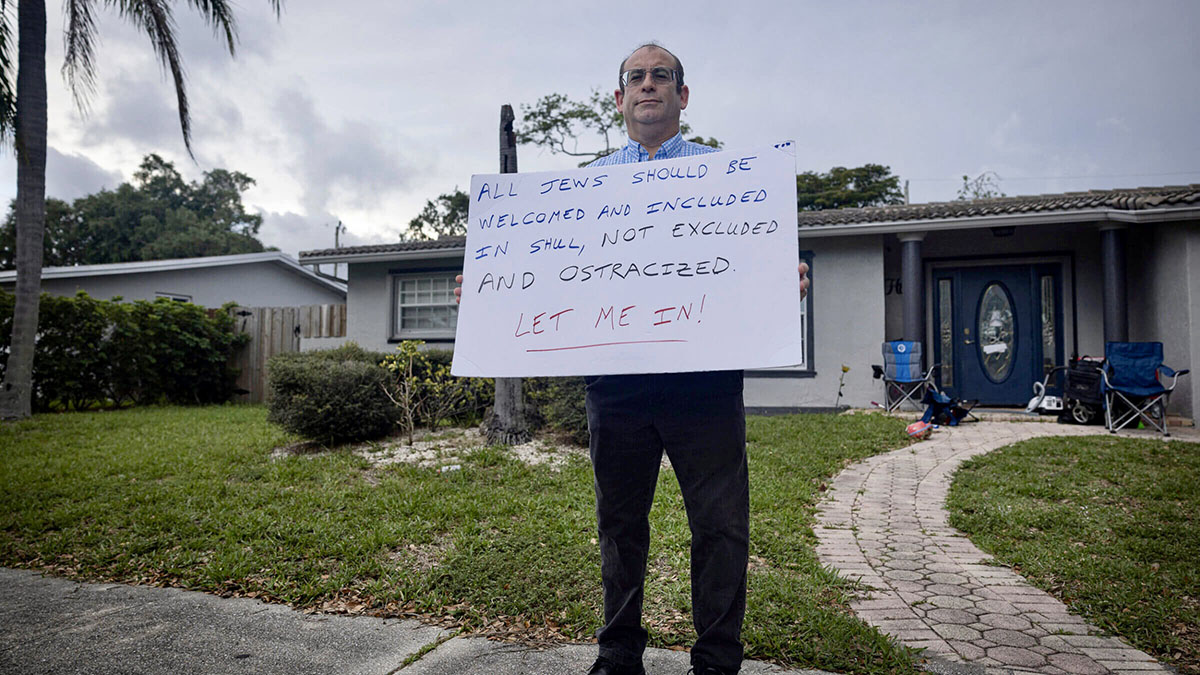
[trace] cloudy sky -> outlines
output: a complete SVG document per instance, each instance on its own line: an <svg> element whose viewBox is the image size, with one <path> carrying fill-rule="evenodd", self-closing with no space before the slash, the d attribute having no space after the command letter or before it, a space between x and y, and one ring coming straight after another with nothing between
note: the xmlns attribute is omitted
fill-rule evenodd
<svg viewBox="0 0 1200 675"><path fill-rule="evenodd" d="M173 90L154 58L147 39L112 15L100 17L96 92L86 115L77 109L62 78L62 17L59 3L48 3L50 88L48 195L70 199L127 181L143 156L153 151L173 161L189 180L212 168L239 170L257 179L245 200L265 217L261 240L289 253L332 246L337 219L349 228L342 244L393 242L428 198L469 184L471 174L497 172L499 108L506 102L518 107L555 91L580 99L596 88L612 91L620 58L641 42L657 40L682 57L692 95L685 117L696 133L721 139L729 149L794 139L800 172L880 162L908 182L913 203L954 199L962 175L994 170L1007 194L1032 194L1101 188L1200 183L1200 2L1192 0L941 2L936 1L608 2L604 3L358 0L340 3L288 0L278 22L264 0L239 0L239 50L232 60L208 28L179 3L178 29L189 80L196 163L187 157L179 131ZM573 159L521 146L518 163L523 172L575 167ZM0 158L0 196L6 204L15 194L15 163L10 150Z"/></svg>

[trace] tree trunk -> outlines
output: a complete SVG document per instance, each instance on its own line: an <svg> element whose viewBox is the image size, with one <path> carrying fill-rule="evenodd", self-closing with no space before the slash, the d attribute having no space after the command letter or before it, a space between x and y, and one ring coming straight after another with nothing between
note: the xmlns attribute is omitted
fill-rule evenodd
<svg viewBox="0 0 1200 675"><path fill-rule="evenodd" d="M0 391L0 419L17 419L31 416L33 362L37 330L45 219L45 180L47 144L46 29L45 0L21 0L18 4L18 66L15 135L17 166L16 239L16 279L13 330L3 387Z"/></svg>
<svg viewBox="0 0 1200 675"><path fill-rule="evenodd" d="M512 445L527 442L530 438L524 412L524 403L520 378L495 378L495 401L492 414L484 425L488 443ZM500 132L500 173L517 173L516 141L513 126L515 116L511 105L504 104L501 109Z"/></svg>

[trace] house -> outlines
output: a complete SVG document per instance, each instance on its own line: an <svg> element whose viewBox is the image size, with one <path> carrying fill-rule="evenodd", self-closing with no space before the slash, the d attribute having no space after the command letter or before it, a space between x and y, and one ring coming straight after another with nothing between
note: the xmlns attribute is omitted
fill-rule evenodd
<svg viewBox="0 0 1200 675"><path fill-rule="evenodd" d="M118 296L126 300L166 298L216 308L230 301L249 307L283 307L345 303L346 289L344 283L330 279L302 266L293 258L280 251L245 254L63 267L47 267L42 270L42 292L71 297L81 290L98 299L108 299ZM12 294L16 281L16 271L0 271L0 288Z"/></svg>
<svg viewBox="0 0 1200 675"><path fill-rule="evenodd" d="M864 408L883 397L881 382L872 378L870 364L881 363L881 342L897 338L923 341L927 362L940 363L940 384L954 394L990 405L1024 405L1047 370L1075 355L1103 355L1105 341L1163 341L1167 364L1178 369L1200 367L1200 185L1085 192L800 213L797 224L802 258L811 264L812 290L802 309L806 362L799 367L746 372L745 399L748 411L832 408L841 388L841 403ZM421 339L439 346L452 346L457 312L452 291L464 257L463 238L301 252L301 265L348 264L348 338L371 349L386 349L403 339ZM1186 377L1172 397L1170 412L1193 420L1200 395L1200 377Z"/></svg>

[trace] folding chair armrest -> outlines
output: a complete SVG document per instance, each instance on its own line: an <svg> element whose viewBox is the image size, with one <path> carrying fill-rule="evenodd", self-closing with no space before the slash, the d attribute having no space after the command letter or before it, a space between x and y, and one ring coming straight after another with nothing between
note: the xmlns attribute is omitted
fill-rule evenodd
<svg viewBox="0 0 1200 675"><path fill-rule="evenodd" d="M1169 387L1167 387L1168 391L1173 391L1179 377L1190 373L1190 369L1185 369L1178 371L1176 371L1165 365L1160 365L1158 369L1162 374L1171 377L1171 383Z"/></svg>
<svg viewBox="0 0 1200 675"><path fill-rule="evenodd" d="M1100 368L1100 372L1105 389L1111 388L1111 385L1109 381L1109 373L1110 367L1106 364Z"/></svg>

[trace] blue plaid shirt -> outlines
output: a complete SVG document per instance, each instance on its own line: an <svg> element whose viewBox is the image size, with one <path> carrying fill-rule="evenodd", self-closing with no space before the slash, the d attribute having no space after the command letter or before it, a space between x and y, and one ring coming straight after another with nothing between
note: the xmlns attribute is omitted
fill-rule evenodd
<svg viewBox="0 0 1200 675"><path fill-rule="evenodd" d="M680 132L661 145L654 156L654 160L672 159L705 154L718 151L715 148L685 140ZM630 139L625 146L610 154L600 158L587 165L591 167L635 163L650 161L649 153L646 149L634 140Z"/></svg>

